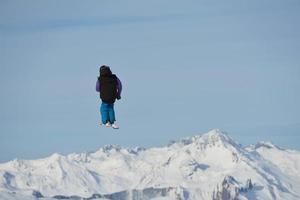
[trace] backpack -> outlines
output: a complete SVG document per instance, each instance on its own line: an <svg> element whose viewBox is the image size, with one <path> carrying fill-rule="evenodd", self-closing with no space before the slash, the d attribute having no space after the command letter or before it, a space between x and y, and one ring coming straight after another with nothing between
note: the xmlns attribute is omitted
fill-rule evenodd
<svg viewBox="0 0 300 200"><path fill-rule="evenodd" d="M100 75L98 78L98 80L100 84L100 97L102 101L106 103L113 104L115 101L117 97L117 79L116 75L112 74L111 69L110 71L109 67L104 67L101 69L100 67Z"/></svg>

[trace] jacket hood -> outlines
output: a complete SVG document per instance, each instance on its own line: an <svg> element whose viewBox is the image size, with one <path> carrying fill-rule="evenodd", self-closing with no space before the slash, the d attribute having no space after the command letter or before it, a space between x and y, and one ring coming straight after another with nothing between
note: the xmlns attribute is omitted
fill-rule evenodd
<svg viewBox="0 0 300 200"><path fill-rule="evenodd" d="M100 76L111 76L112 74L112 73L109 67L105 66L107 67L101 67L100 72Z"/></svg>

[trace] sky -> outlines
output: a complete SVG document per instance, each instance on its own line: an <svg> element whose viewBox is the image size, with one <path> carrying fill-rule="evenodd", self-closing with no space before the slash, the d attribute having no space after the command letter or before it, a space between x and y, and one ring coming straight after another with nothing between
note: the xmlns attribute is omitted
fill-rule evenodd
<svg viewBox="0 0 300 200"><path fill-rule="evenodd" d="M230 0L226 1L206 0L153 0L149 1L133 0L92 0L83 2L76 0L46 0L42 1L34 0L21 1L13 0L0 0L0 163L15 159L35 159L51 155L56 152L63 154L78 152L93 151L107 144L118 144L125 147L149 147L166 145L169 141L204 133L215 127L227 132L229 136L243 145L253 144L261 140L270 141L282 147L300 150L300 12L300 2L296 0L254 0L250 1ZM104 64L108 65L123 83L122 99L114 104L119 130L113 130L100 126L99 106L101 102L95 88L99 67Z"/></svg>

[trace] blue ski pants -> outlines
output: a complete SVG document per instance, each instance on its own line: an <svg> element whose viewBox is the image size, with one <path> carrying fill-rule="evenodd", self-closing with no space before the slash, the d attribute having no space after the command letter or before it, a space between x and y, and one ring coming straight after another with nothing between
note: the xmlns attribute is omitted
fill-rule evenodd
<svg viewBox="0 0 300 200"><path fill-rule="evenodd" d="M104 124L107 124L105 123L110 122L112 124L116 121L115 116L114 108L114 104L110 104L102 102L101 106L100 107L100 111L103 125Z"/></svg>

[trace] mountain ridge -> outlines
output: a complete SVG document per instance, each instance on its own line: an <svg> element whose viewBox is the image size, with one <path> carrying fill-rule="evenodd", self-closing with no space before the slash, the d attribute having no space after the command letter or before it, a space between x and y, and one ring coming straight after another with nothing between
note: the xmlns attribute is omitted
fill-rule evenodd
<svg viewBox="0 0 300 200"><path fill-rule="evenodd" d="M166 146L149 148L125 148L118 145L106 145L95 151L82 153L74 153L67 155L62 155L55 153L48 157L35 160L15 160L0 164L0 194L16 194L34 198L41 196L52 198L75 196L89 198L93 197L128 199L135 195L142 195L146 199L164 197L174 199L177 195L182 199L215 199L279 199L300 199L300 177L294 174L300 174L300 152L280 148L270 143L263 142L247 147L243 147L229 137L229 134L218 129L213 129L207 133L181 139Z"/></svg>

